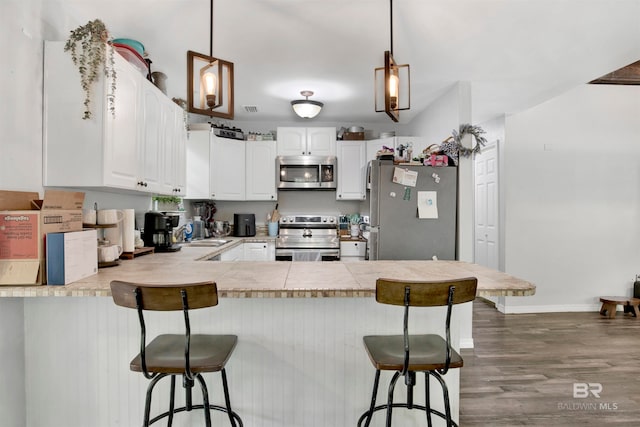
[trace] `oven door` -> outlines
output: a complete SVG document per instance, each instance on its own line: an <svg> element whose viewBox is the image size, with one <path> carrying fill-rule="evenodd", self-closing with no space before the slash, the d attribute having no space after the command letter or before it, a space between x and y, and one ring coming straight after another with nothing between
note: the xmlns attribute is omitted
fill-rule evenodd
<svg viewBox="0 0 640 427"><path fill-rule="evenodd" d="M276 249L276 261L336 261L340 260L340 253L339 248L333 249L315 249L311 248L307 249L298 248L294 249L286 249L282 248L280 249Z"/></svg>

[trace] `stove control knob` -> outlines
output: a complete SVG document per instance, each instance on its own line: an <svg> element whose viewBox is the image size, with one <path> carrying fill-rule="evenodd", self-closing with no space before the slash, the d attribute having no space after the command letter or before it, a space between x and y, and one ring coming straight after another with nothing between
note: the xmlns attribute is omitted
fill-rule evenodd
<svg viewBox="0 0 640 427"><path fill-rule="evenodd" d="M326 217L322 217L322 222L327 222L327 218Z"/></svg>
<svg viewBox="0 0 640 427"><path fill-rule="evenodd" d="M335 221L335 218L334 217L330 217L329 221L332 223L336 222Z"/></svg>

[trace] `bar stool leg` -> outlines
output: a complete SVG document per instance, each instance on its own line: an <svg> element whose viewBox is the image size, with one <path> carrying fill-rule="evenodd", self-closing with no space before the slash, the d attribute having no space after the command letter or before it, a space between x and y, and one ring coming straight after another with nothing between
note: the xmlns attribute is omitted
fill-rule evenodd
<svg viewBox="0 0 640 427"><path fill-rule="evenodd" d="M430 401L430 382L429 373L427 370L425 373L424 371L425 377L425 402L426 414L428 423L428 427L432 427L432 415Z"/></svg>
<svg viewBox="0 0 640 427"><path fill-rule="evenodd" d="M453 422L451 415L450 403L449 398L448 388L443 378L437 373L433 371L428 371L432 376L437 379L441 386L442 387L445 407L445 411L447 427L451 427L455 426L457 427L457 424Z"/></svg>
<svg viewBox="0 0 640 427"><path fill-rule="evenodd" d="M170 427L172 426L175 404L175 383L176 377L175 375L171 375L170 392L170 401L168 418L168 422L167 426Z"/></svg>
<svg viewBox="0 0 640 427"><path fill-rule="evenodd" d="M392 412L393 406L393 396L395 385L397 381L400 376L400 372L396 371L390 383L388 391L387 414L386 423L386 427L391 427Z"/></svg>
<svg viewBox="0 0 640 427"><path fill-rule="evenodd" d="M145 409L143 427L149 427L150 410L152 395L153 390L158 381L169 374L159 374L152 379L149 384L147 390L145 402Z"/></svg>
<svg viewBox="0 0 640 427"><path fill-rule="evenodd" d="M232 427L236 427L236 423L234 418L234 414L231 408L230 399L227 380L226 373L224 367L221 372L225 401L228 415Z"/></svg>
<svg viewBox="0 0 640 427"><path fill-rule="evenodd" d="M209 406L208 392L205 381L200 373L195 376L200 384L202 392L203 400L203 409L205 417L205 423L206 427L211 427L210 404Z"/></svg>
<svg viewBox="0 0 640 427"><path fill-rule="evenodd" d="M379 383L380 375L380 370L376 370L372 394L371 402L369 411L362 415L358 422L358 427L360 427L362 421L366 417L365 427L369 427L374 411Z"/></svg>

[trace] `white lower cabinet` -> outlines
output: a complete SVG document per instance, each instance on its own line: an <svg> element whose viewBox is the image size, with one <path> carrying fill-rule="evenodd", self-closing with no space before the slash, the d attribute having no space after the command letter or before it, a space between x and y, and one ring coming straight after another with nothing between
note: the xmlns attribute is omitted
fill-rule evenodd
<svg viewBox="0 0 640 427"><path fill-rule="evenodd" d="M219 261L275 261L275 242L271 241L269 242L246 242L227 250L220 254Z"/></svg>
<svg viewBox="0 0 640 427"><path fill-rule="evenodd" d="M185 186L184 121L180 121L182 128L178 128L177 115L182 115L182 109L168 98L122 57L114 52L114 66L117 76L114 103L114 115L110 110L108 100L111 92L110 83L102 77L93 87L91 98L91 119L82 119L85 108L83 104L84 94L81 88L78 72L68 52L64 52L64 42L45 42L44 57L43 135L44 165L43 182L44 186L111 188L179 196L179 189Z"/></svg>
<svg viewBox="0 0 640 427"><path fill-rule="evenodd" d="M364 261L365 259L367 241L340 241L340 256L341 260L346 262L351 261Z"/></svg>
<svg viewBox="0 0 640 427"><path fill-rule="evenodd" d="M275 242L266 242L262 243L254 242L253 242L243 244L244 250L244 261L275 261Z"/></svg>

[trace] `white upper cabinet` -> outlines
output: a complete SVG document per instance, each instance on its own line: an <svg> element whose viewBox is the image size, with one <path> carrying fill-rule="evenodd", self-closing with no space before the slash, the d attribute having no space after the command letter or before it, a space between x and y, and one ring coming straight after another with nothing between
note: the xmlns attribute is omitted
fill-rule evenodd
<svg viewBox="0 0 640 427"><path fill-rule="evenodd" d="M186 178L186 198L191 199L208 199L211 197L210 184L210 146L211 130L190 130L188 136L186 154L187 173Z"/></svg>
<svg viewBox="0 0 640 427"><path fill-rule="evenodd" d="M165 95L156 88L145 84L141 89L142 105L142 115L141 127L142 133L140 142L138 145L138 158L139 164L138 168L140 179L143 183L145 190L155 193L163 193L163 176L161 176L161 170L163 166L163 156L166 154L163 149L167 132L167 122L166 112L163 110L162 99Z"/></svg>
<svg viewBox="0 0 640 427"><path fill-rule="evenodd" d="M163 94L136 69L118 54L114 53L116 77L114 116L109 109L108 98L110 82L101 77L92 89L91 106L92 117L86 120L82 119L85 108L83 104L84 94L81 88L78 72L68 52L64 52L64 42L45 42L43 127L44 131L44 173L43 182L44 186L114 188L164 194L180 194L176 190L185 185L185 166L184 143L175 145L169 150L165 144L174 144L174 134L178 131L176 127L176 111L181 109Z"/></svg>
<svg viewBox="0 0 640 427"><path fill-rule="evenodd" d="M188 170L186 198L193 199L232 200L245 201L277 200L277 190L275 182L275 164L276 150L275 141L243 141L218 137L214 136L209 130L196 130L189 132L189 137L187 145L187 166Z"/></svg>
<svg viewBox="0 0 640 427"><path fill-rule="evenodd" d="M277 200L276 175L275 157L276 157L276 141L246 141L246 183L245 200Z"/></svg>
<svg viewBox="0 0 640 427"><path fill-rule="evenodd" d="M211 193L210 198L214 200L245 200L245 141L223 138L212 135L211 138L210 165L210 189Z"/></svg>
<svg viewBox="0 0 640 427"><path fill-rule="evenodd" d="M336 156L336 127L312 127L308 128L298 127L277 127L277 156L284 156L306 155L321 156Z"/></svg>
<svg viewBox="0 0 640 427"><path fill-rule="evenodd" d="M338 144L338 158L337 165L338 167L336 197L337 200L364 200L366 197L366 184L365 180L366 170L366 141L340 141Z"/></svg>

